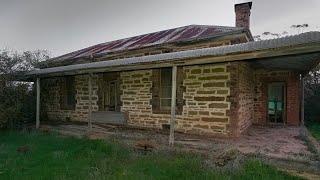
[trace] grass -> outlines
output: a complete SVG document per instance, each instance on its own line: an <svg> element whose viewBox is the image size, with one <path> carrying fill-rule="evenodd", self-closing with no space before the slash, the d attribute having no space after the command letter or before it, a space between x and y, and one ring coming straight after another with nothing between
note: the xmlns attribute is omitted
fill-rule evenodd
<svg viewBox="0 0 320 180"><path fill-rule="evenodd" d="M310 132L312 135L313 136L319 141L320 141L320 123L318 122L311 122L307 124L307 127Z"/></svg>
<svg viewBox="0 0 320 180"><path fill-rule="evenodd" d="M138 154L123 146L114 142L107 142L100 140L77 139L69 137L63 137L53 134L47 134L36 132L27 133L10 131L8 132L0 132L0 179L101 179L200 179L299 179L277 170L273 167L264 164L257 160L249 160L236 172L228 173L215 170L204 165L204 159L196 155L181 153L174 154L164 153L152 153L145 155ZM18 152L19 147L30 147L29 151L25 152Z"/></svg>

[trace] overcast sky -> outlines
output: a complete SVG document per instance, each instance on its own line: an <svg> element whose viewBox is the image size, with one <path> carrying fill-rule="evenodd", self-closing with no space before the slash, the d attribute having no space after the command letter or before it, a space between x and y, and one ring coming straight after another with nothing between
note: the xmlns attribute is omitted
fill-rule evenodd
<svg viewBox="0 0 320 180"><path fill-rule="evenodd" d="M221 25L230 26L234 26L235 22L234 3L238 0L0 0L0 49L7 48L20 51L26 50L45 49L49 50L52 56L60 55L99 43L161 30L193 24ZM308 23L311 27L306 31L313 30L320 30L320 0L253 0L253 5L251 17L251 30L254 35L267 31L276 32L290 31L296 33L289 27L293 24L301 24Z"/></svg>

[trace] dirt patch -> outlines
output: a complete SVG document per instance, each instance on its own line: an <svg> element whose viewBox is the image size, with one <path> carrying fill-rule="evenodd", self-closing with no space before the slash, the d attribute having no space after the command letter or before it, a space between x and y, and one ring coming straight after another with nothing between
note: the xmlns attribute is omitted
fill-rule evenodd
<svg viewBox="0 0 320 180"><path fill-rule="evenodd" d="M254 126L249 129L247 133L236 139L225 139L201 136L178 133L175 133L175 146L182 148L201 152L212 153L227 149L236 149L244 154L261 154L272 157L279 158L286 158L301 159L305 160L309 158L313 158L313 153L308 148L305 141L300 136L300 127L256 127ZM94 125L92 131L88 132L87 126L83 125L76 125L64 124L62 125L57 125L53 126L47 125L41 126L45 131L49 131L49 129L53 129L65 135L72 135L78 137L87 137L91 139L101 139L110 138L118 140L134 146L136 141L151 140L160 147L157 148L168 148L168 143L169 135L167 131L153 130L149 130L138 128L108 125Z"/></svg>
<svg viewBox="0 0 320 180"><path fill-rule="evenodd" d="M277 165L282 163L282 167L293 166L291 169L298 169L305 170L310 169L310 172L316 171L320 168L314 161L315 154L309 150L305 140L300 136L300 127L258 127L254 126L249 129L247 133L236 139L225 139L179 133L175 133L175 144L174 149L180 151L196 153L204 156L208 159L207 163L217 168L234 169L238 168L242 161L248 156L273 158L273 161L266 161L273 165ZM172 151L173 149L169 147L169 135L168 131L154 130L123 126L105 125L94 125L92 131L88 134L88 129L86 125L78 125L62 124L64 125L44 126L59 132L65 135L71 135L77 137L87 137L91 139L97 139L116 140L136 150L151 151ZM304 165L308 162L308 166ZM293 162L296 162L296 167Z"/></svg>
<svg viewBox="0 0 320 180"><path fill-rule="evenodd" d="M29 152L31 150L29 146L28 145L24 145L22 146L21 146L17 148L17 152L25 154Z"/></svg>
<svg viewBox="0 0 320 180"><path fill-rule="evenodd" d="M233 142L237 147L238 150L246 154L250 153L254 153L263 154L267 156L278 158L308 159L312 157L313 153L309 151L308 147L306 146L305 142L300 136L300 127L275 127L271 128L263 127L254 127L249 129L248 134L243 135L238 139Z"/></svg>
<svg viewBox="0 0 320 180"><path fill-rule="evenodd" d="M318 180L320 179L320 175L308 173L299 171L292 170L280 169L281 170L287 172L289 174L300 177L305 179L312 180Z"/></svg>
<svg viewBox="0 0 320 180"><path fill-rule="evenodd" d="M136 141L134 144L134 148L139 151L144 151L149 152L155 149L156 147L156 143L150 140L138 140L140 141Z"/></svg>

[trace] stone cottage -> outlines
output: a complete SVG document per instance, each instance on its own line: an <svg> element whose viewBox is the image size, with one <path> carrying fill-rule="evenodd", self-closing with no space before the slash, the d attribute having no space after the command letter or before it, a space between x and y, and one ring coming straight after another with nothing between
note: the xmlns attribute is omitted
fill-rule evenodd
<svg viewBox="0 0 320 180"><path fill-rule="evenodd" d="M93 46L42 62L37 70L26 73L25 78L37 81L38 93L37 127L40 121L40 109L43 117L51 121L74 121L89 122L89 126L93 123L114 123L149 128L165 129L170 128L179 132L229 137L235 137L246 131L252 124L261 125L277 124L299 126L303 121L303 76L320 61L320 32L312 32L272 40L254 41L250 29L250 14L252 3L235 4L236 27L197 25L191 25L133 37L100 44Z"/></svg>

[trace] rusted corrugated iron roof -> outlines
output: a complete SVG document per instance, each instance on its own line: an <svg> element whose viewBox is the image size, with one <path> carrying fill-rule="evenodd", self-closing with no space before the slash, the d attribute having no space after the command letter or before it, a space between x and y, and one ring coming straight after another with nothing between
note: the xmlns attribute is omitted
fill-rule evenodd
<svg viewBox="0 0 320 180"><path fill-rule="evenodd" d="M153 63L157 63L169 61L176 61L185 59L214 56L221 56L238 53L238 54L256 51L269 50L273 50L286 47L286 48L299 45L308 45L316 43L320 43L320 32L308 32L302 34L291 36L275 39L265 40L232 45L216 47L191 50L161 54L138 57L126 58L122 59L105 61L89 63L85 64L80 64L65 66L50 68L41 69L32 71L25 74L26 77L35 75L38 76L57 73L78 71L81 70L92 70L102 68L109 68L114 67L136 65L140 64ZM307 54L312 61L319 60L319 55L320 49L315 52L311 52ZM310 59L309 61L300 58L300 62L297 64L310 64ZM285 63L293 63L299 59L298 54L294 60ZM275 59L275 58L270 52L269 56ZM290 67L293 65L286 64L284 65ZM283 60L287 58L286 56L282 56ZM305 68L301 65L301 67L295 67L298 68ZM265 60L265 58L263 58L258 61ZM254 59L256 57L253 55ZM105 69L101 71L102 73ZM306 54L301 52L299 53Z"/></svg>
<svg viewBox="0 0 320 180"><path fill-rule="evenodd" d="M99 44L64 55L51 59L54 60L61 60L74 59L93 56L94 55L100 55L118 51L129 50L145 47L170 43L174 43L207 38L216 35L223 35L223 33L227 33L235 31L243 30L243 28L235 27L218 26L200 25L191 25L167 30L146 34L137 36L113 41Z"/></svg>

